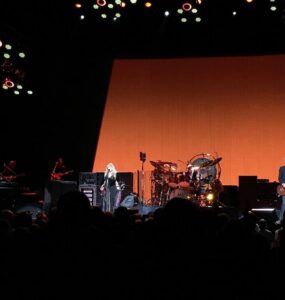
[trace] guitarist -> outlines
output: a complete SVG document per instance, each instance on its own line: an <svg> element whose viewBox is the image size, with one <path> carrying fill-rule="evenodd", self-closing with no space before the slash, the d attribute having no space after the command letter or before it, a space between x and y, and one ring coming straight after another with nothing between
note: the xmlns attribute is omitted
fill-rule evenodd
<svg viewBox="0 0 285 300"><path fill-rule="evenodd" d="M61 158L58 158L51 173L51 178L49 178L53 181L62 180L66 180L67 175L68 175L74 171L71 170L67 171L67 169L64 163L63 158L59 157Z"/></svg>
<svg viewBox="0 0 285 300"><path fill-rule="evenodd" d="M279 170L278 180L280 184L280 190L282 191L284 190L285 192L285 165L284 165L280 167ZM283 219L283 215L285 211L285 193L283 194L282 192L282 198L280 214L279 219L281 220ZM285 161L285 158L284 159Z"/></svg>

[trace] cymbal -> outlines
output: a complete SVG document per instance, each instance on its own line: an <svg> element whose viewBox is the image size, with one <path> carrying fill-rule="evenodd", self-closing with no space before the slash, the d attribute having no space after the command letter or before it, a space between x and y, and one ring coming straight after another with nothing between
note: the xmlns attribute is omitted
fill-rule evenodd
<svg viewBox="0 0 285 300"><path fill-rule="evenodd" d="M159 163L154 161L150 161L150 162L153 166L157 168L161 167Z"/></svg>
<svg viewBox="0 0 285 300"><path fill-rule="evenodd" d="M213 161L211 160L208 160L204 161L204 162L200 164L200 168L206 168L210 166L212 166Z"/></svg>
<svg viewBox="0 0 285 300"><path fill-rule="evenodd" d="M213 166L220 162L222 159L222 157L219 157L215 159L211 162L210 166Z"/></svg>
<svg viewBox="0 0 285 300"><path fill-rule="evenodd" d="M150 161L150 162L155 168L164 169L168 169L168 168L172 170L177 168L177 164L172 162L162 161Z"/></svg>

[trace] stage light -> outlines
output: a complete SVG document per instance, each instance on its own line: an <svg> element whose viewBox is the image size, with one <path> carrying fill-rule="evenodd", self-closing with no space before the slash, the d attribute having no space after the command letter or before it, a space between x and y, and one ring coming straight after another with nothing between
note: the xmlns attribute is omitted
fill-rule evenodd
<svg viewBox="0 0 285 300"><path fill-rule="evenodd" d="M101 14L101 18L106 19L107 17L107 15L105 14Z"/></svg>
<svg viewBox="0 0 285 300"><path fill-rule="evenodd" d="M246 0L247 3L252 3L254 1L252 0Z"/></svg>
<svg viewBox="0 0 285 300"><path fill-rule="evenodd" d="M1 77L0 81L3 89L7 90L11 90L15 95L19 94L21 90L26 91L24 86L25 84L25 79L26 71L22 62L26 55L21 49L18 49L18 45L5 41L0 41L3 46L0 50L1 50L0 63Z"/></svg>
<svg viewBox="0 0 285 300"><path fill-rule="evenodd" d="M277 9L277 7L275 6L271 6L270 9L272 11L276 11Z"/></svg>
<svg viewBox="0 0 285 300"><path fill-rule="evenodd" d="M193 14L196 14L198 11L198 9L194 8L191 10Z"/></svg>
<svg viewBox="0 0 285 300"><path fill-rule="evenodd" d="M202 4L202 0L196 0L197 4Z"/></svg>
<svg viewBox="0 0 285 300"><path fill-rule="evenodd" d="M83 6L79 3L76 3L75 6L77 8L81 8Z"/></svg>
<svg viewBox="0 0 285 300"><path fill-rule="evenodd" d="M150 2L146 2L145 5L146 8L150 8L152 5L152 3Z"/></svg>
<svg viewBox="0 0 285 300"><path fill-rule="evenodd" d="M3 84L4 85L8 88L13 88L15 85L13 81L9 78L5 78Z"/></svg>
<svg viewBox="0 0 285 300"><path fill-rule="evenodd" d="M86 16L82 15L80 17L81 20L85 19L85 17Z"/></svg>
<svg viewBox="0 0 285 300"><path fill-rule="evenodd" d="M118 6L119 5L121 4L121 0L115 0L115 2Z"/></svg>
<svg viewBox="0 0 285 300"><path fill-rule="evenodd" d="M164 15L167 16L169 16L170 12L169 14L169 11L165 11Z"/></svg>
<svg viewBox="0 0 285 300"><path fill-rule="evenodd" d="M125 2L121 2L120 6L121 4L121 8L122 6L123 8L127 5L126 4Z"/></svg>
<svg viewBox="0 0 285 300"><path fill-rule="evenodd" d="M130 3L135 4L137 3L137 0L130 0Z"/></svg>
<svg viewBox="0 0 285 300"><path fill-rule="evenodd" d="M2 41L0 39L0 47L4 46L3 45Z"/></svg>
<svg viewBox="0 0 285 300"><path fill-rule="evenodd" d="M197 23L201 22L202 19L200 17L196 17L198 18L195 18L195 20Z"/></svg>
<svg viewBox="0 0 285 300"><path fill-rule="evenodd" d="M99 7L96 3L95 5L94 3L93 8L97 10L98 8L99 10Z"/></svg>
<svg viewBox="0 0 285 300"><path fill-rule="evenodd" d="M111 9L115 8L114 7L114 5L110 3L109 5L108 3L108 8Z"/></svg>
<svg viewBox="0 0 285 300"><path fill-rule="evenodd" d="M209 201L213 201L215 197L214 193L209 193L206 195L206 199Z"/></svg>
<svg viewBox="0 0 285 300"><path fill-rule="evenodd" d="M183 8L182 10L181 8L177 10L178 15L179 14L183 14Z"/></svg>
<svg viewBox="0 0 285 300"><path fill-rule="evenodd" d="M181 18L181 22L184 23L188 22L187 21L187 18Z"/></svg>
<svg viewBox="0 0 285 300"><path fill-rule="evenodd" d="M32 90L28 90L27 93L27 94L32 95L33 93L33 91Z"/></svg>
<svg viewBox="0 0 285 300"><path fill-rule="evenodd" d="M190 11L192 7L193 6L189 3L187 2L182 5L182 9L185 11Z"/></svg>
<svg viewBox="0 0 285 300"><path fill-rule="evenodd" d="M238 13L235 11L233 11L232 14L234 16Z"/></svg>
<svg viewBox="0 0 285 300"><path fill-rule="evenodd" d="M119 17L120 19L121 15L120 13L116 13L115 15L118 19Z"/></svg>
<svg viewBox="0 0 285 300"><path fill-rule="evenodd" d="M97 0L96 2L98 6L102 6L101 7L106 5L106 0Z"/></svg>

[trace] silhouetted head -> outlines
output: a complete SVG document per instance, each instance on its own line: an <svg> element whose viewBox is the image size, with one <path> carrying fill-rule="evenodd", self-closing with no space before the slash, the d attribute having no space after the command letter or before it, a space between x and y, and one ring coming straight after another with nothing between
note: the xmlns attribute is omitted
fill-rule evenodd
<svg viewBox="0 0 285 300"><path fill-rule="evenodd" d="M264 219L260 219L258 222L259 227L261 230L265 230L267 227L267 221Z"/></svg>
<svg viewBox="0 0 285 300"><path fill-rule="evenodd" d="M60 213L71 215L83 216L89 213L90 211L90 202L87 196L83 193L79 191L70 191L60 196L60 197L57 204L57 208Z"/></svg>

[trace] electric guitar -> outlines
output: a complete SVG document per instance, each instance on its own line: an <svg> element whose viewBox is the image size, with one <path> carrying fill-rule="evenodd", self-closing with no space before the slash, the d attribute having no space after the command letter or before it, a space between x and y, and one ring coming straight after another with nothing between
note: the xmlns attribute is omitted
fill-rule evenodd
<svg viewBox="0 0 285 300"><path fill-rule="evenodd" d="M277 192L278 196L284 196L285 194L285 187L282 186L282 184L279 184L277 187Z"/></svg>
<svg viewBox="0 0 285 300"><path fill-rule="evenodd" d="M74 172L73 170L69 170L71 171L67 171L62 173L51 173L51 178L49 179L56 181L56 180L60 180L65 176Z"/></svg>

